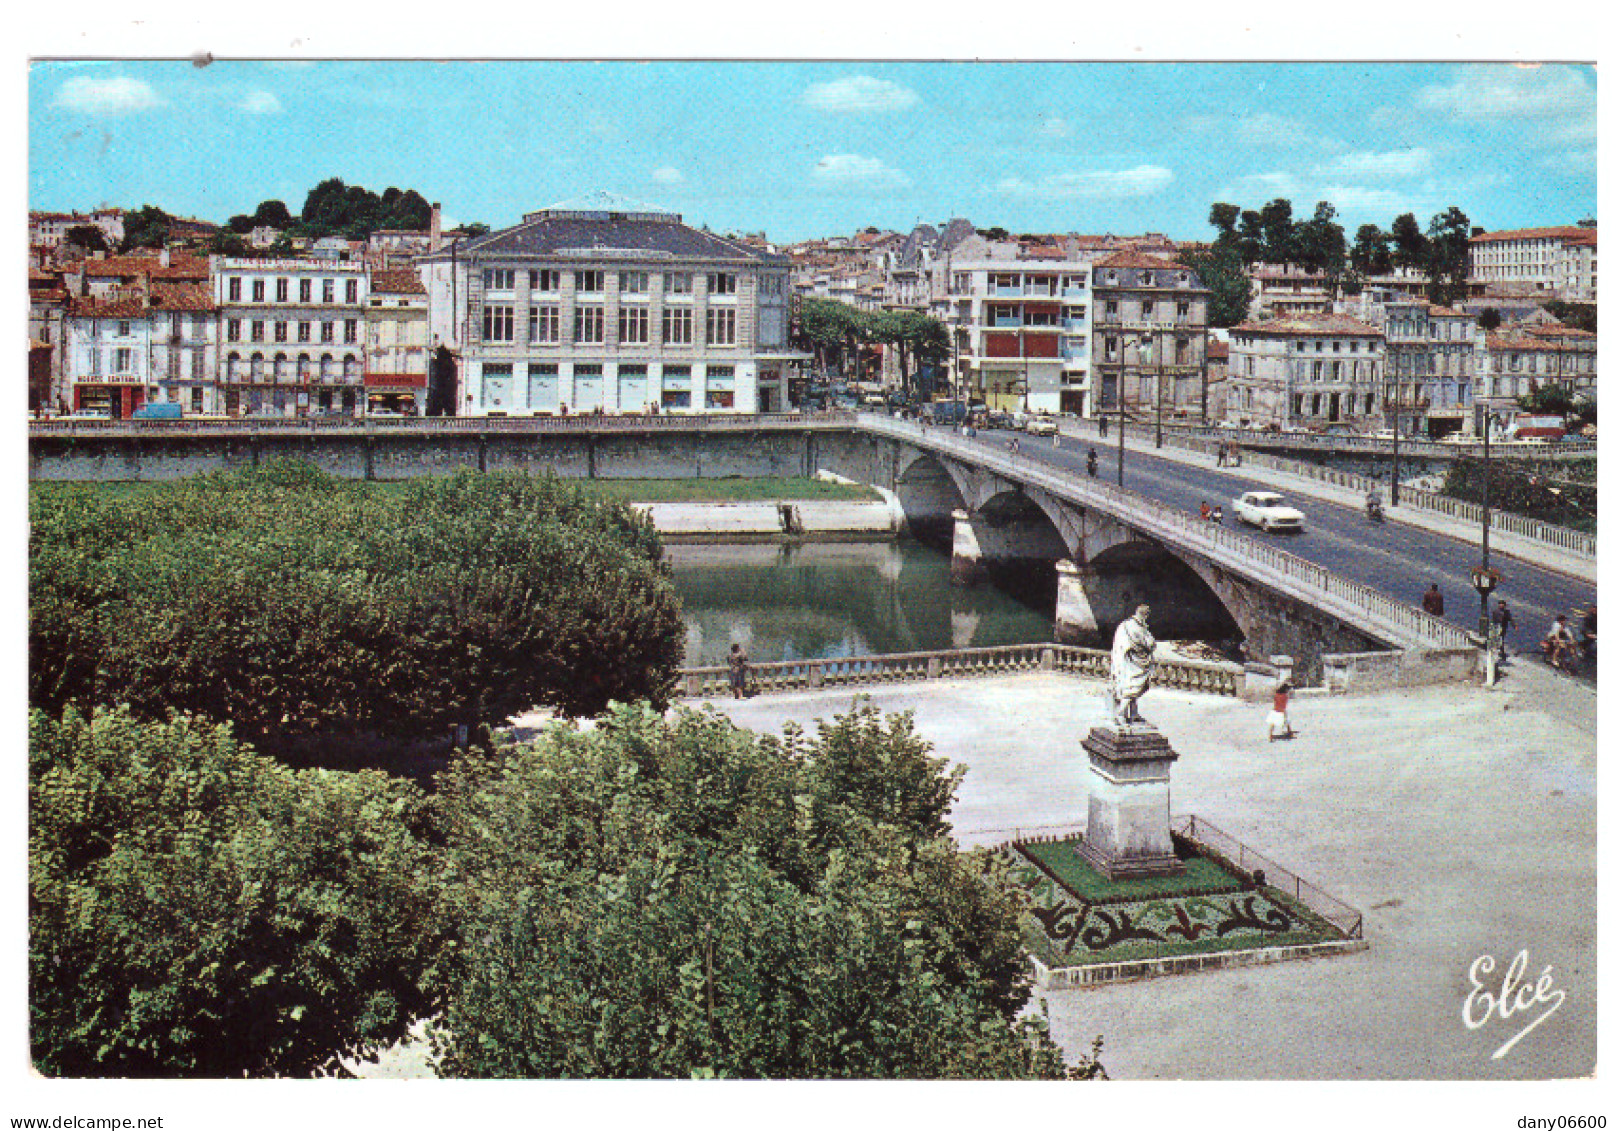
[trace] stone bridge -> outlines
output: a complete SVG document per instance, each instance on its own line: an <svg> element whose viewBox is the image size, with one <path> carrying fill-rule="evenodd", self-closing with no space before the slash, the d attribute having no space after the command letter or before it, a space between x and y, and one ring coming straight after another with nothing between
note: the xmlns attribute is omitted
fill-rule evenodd
<svg viewBox="0 0 1618 1131"><path fill-rule="evenodd" d="M1044 584L1055 591L1057 641L1085 645L1101 645L1140 602L1153 606L1152 624L1165 638L1241 639L1251 656L1289 655L1302 682L1319 683L1326 655L1397 651L1405 654L1404 680L1452 678L1471 668L1472 651L1462 630L1274 546L1115 486L961 439L950 431L865 417L858 432L841 443L821 442L820 467L894 493L913 535L951 549L953 579L966 586L990 578L1016 589Z"/></svg>

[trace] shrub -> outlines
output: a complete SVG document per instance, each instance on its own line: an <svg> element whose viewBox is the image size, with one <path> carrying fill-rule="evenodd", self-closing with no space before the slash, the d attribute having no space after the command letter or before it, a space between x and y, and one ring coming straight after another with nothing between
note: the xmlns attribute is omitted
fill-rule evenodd
<svg viewBox="0 0 1618 1131"><path fill-rule="evenodd" d="M50 1076L301 1076L400 1039L428 1002L421 988L439 945L431 914L437 868L423 839L428 802L417 787L377 772L291 771L237 743L228 728L189 718L142 724L121 708L84 717L71 708L58 720L36 710L30 714L29 943L31 1046L35 1067Z"/></svg>
<svg viewBox="0 0 1618 1131"><path fill-rule="evenodd" d="M1017 938L1017 904L992 883L986 856L960 853L929 808L896 804L873 789L833 798L851 763L926 767L931 780L904 787L916 796L952 798L953 782L901 719L884 721L868 708L836 721L813 740L793 731L782 740L745 733L717 716L682 712L670 722L644 708L615 707L590 734L555 725L532 744L465 756L442 779L437 799L446 847L443 918L456 935L455 957L441 970L443 1010L431 1029L445 1075L514 1077L1057 1078L1100 1071L1092 1060L1067 1069L1039 1017L1018 1017L1029 996L1029 970Z"/></svg>
<svg viewBox="0 0 1618 1131"><path fill-rule="evenodd" d="M598 502L550 477L462 474L393 492L334 481L307 465L272 462L260 470L210 475L137 494L35 490L30 563L31 702L41 708L126 702L139 717L161 719L171 709L234 722L238 735L272 749L293 743L338 748L355 736L437 736L453 725L494 723L541 704L580 714L598 712L610 699L667 701L684 633L655 531L623 504Z"/></svg>

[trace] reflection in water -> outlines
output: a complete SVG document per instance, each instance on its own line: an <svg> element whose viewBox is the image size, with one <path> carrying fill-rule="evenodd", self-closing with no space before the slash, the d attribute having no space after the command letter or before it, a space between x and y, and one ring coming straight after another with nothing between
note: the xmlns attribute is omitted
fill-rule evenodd
<svg viewBox="0 0 1618 1131"><path fill-rule="evenodd" d="M720 665L732 642L741 642L755 662L1045 642L1053 638L1054 588L1038 585L1039 595L1018 600L990 585L964 589L950 585L950 555L907 540L889 543L674 545L665 547L687 627L686 666Z"/></svg>

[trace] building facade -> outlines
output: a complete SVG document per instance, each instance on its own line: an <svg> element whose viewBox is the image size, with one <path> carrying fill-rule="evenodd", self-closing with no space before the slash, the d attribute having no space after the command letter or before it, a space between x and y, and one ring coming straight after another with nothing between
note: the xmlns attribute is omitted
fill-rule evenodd
<svg viewBox="0 0 1618 1131"><path fill-rule="evenodd" d="M428 379L429 319L426 290L414 269L373 271L365 314L365 386L367 411L395 412L407 415L421 415L425 412Z"/></svg>
<svg viewBox="0 0 1618 1131"><path fill-rule="evenodd" d="M1141 419L1179 415L1206 419L1208 308L1210 294L1192 269L1176 262L1131 250L1111 254L1093 263L1094 321L1093 367L1099 379L1097 408L1107 413L1123 412Z"/></svg>
<svg viewBox="0 0 1618 1131"><path fill-rule="evenodd" d="M368 302L369 272L359 263L282 259L213 259L212 284L221 327L219 379L224 411L231 415L361 415L364 407L364 320Z"/></svg>
<svg viewBox="0 0 1618 1131"><path fill-rule="evenodd" d="M1385 335L1386 353L1384 404L1388 427L1399 427L1402 433L1421 433L1434 437L1472 428L1472 406L1484 336L1469 313L1420 301L1389 302L1372 308L1374 319Z"/></svg>
<svg viewBox="0 0 1618 1131"><path fill-rule="evenodd" d="M787 346L790 259L686 226L679 215L602 194L527 214L520 224L420 258L432 314L432 345L444 344L461 356L459 415L540 415L597 412L774 412L787 410L789 371L810 357Z"/></svg>
<svg viewBox="0 0 1618 1131"><path fill-rule="evenodd" d="M1537 292L1561 300L1593 303L1597 301L1597 231L1595 227L1563 226L1491 232L1473 236L1469 244L1469 282L1484 293L1506 294Z"/></svg>
<svg viewBox="0 0 1618 1131"><path fill-rule="evenodd" d="M1346 316L1317 314L1243 323L1229 330L1228 374L1223 384L1223 418L1228 425L1252 428L1321 430L1337 423L1364 432L1382 425L1384 338L1375 326Z"/></svg>
<svg viewBox="0 0 1618 1131"><path fill-rule="evenodd" d="M1594 396L1596 385L1597 363L1597 337L1585 331L1555 323L1521 323L1507 324L1486 335L1477 393L1478 402L1507 416L1515 412L1517 399L1551 383L1563 386L1579 396Z"/></svg>

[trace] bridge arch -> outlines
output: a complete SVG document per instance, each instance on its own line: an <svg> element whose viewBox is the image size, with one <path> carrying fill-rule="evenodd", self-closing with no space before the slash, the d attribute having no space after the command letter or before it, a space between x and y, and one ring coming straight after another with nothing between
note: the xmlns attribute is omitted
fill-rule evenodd
<svg viewBox="0 0 1618 1131"><path fill-rule="evenodd" d="M953 538L954 511L968 509L967 498L951 467L952 461L942 461L917 449L907 449L912 457L897 470L894 480L894 493L908 530L918 541L947 548Z"/></svg>

